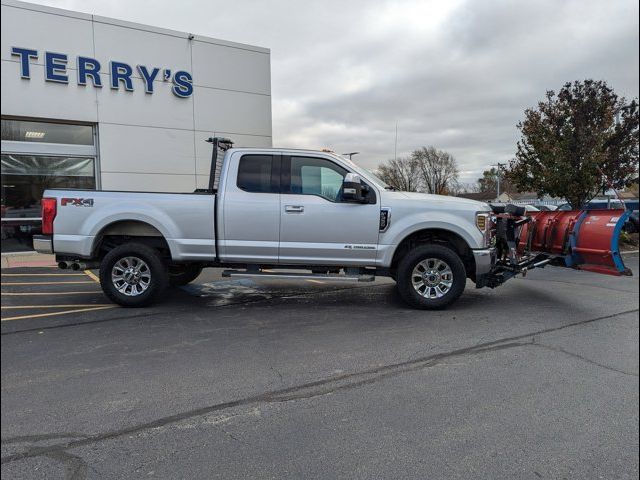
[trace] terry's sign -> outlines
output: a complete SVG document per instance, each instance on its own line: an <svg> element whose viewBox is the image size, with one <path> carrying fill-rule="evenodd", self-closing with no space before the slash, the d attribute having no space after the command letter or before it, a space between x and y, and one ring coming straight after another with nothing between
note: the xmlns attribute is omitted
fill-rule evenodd
<svg viewBox="0 0 640 480"><path fill-rule="evenodd" d="M182 70L173 72L169 69L151 68L137 64L136 68L141 78L146 93L152 94L154 90L154 80L159 79L172 82L172 92L177 96L183 98L191 96L193 92L193 80L190 73ZM68 55L59 53L44 52L45 81L64 83L69 83L69 75L67 71ZM90 57L78 56L76 60L77 74L77 84L86 86L90 80L94 87L100 88L104 85L101 76L101 65L99 61ZM121 84L127 92L134 90L133 68L128 63L110 61L108 71L110 88L119 91ZM30 60L38 60L38 52L32 49L12 47L11 55L19 57L21 77L30 80Z"/></svg>

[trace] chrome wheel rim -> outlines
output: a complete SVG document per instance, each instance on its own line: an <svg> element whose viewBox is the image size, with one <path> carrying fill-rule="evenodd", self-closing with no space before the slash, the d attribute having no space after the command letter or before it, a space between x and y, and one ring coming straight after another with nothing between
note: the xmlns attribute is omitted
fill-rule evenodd
<svg viewBox="0 0 640 480"><path fill-rule="evenodd" d="M413 287L418 294L425 298L432 299L436 299L444 297L450 290L453 284L453 273L450 266L443 260L436 258L428 258L418 263L413 269L411 279Z"/></svg>
<svg viewBox="0 0 640 480"><path fill-rule="evenodd" d="M112 269L111 279L114 286L119 292L127 296L137 296L142 294L149 288L151 280L151 272L146 262L137 257L128 256L121 259L116 262Z"/></svg>

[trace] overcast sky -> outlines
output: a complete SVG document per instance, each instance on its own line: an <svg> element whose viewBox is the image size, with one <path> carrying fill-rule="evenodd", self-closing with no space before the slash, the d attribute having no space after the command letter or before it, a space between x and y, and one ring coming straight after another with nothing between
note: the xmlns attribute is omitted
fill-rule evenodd
<svg viewBox="0 0 640 480"><path fill-rule="evenodd" d="M325 0L316 2L295 0L266 1L164 0L35 0L44 4L271 48L272 76L273 146L316 148L327 147L339 152L360 151L354 160L371 169L394 155L395 127L398 123L398 157L426 144L451 152L459 162L462 182L472 181L490 164L507 161L513 156L518 135L516 125L526 108L535 105L549 88L557 91L565 82L583 78L604 79L620 94L628 98L638 97L639 69L638 0L444 1L401 2Z"/></svg>

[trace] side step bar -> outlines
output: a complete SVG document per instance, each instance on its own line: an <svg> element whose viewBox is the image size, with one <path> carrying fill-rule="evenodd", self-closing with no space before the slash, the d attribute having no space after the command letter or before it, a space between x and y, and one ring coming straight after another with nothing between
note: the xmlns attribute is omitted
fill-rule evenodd
<svg viewBox="0 0 640 480"><path fill-rule="evenodd" d="M318 280L334 282L373 282L376 276L367 274L353 275L327 274L288 273L282 273L253 271L225 270L221 273L223 277L261 278L270 279L277 279Z"/></svg>

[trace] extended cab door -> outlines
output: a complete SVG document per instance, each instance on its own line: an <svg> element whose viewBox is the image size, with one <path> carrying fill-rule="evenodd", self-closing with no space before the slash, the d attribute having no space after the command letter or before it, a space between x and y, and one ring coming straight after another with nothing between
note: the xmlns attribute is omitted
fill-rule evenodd
<svg viewBox="0 0 640 480"><path fill-rule="evenodd" d="M324 157L304 154L304 156L282 156L282 181L279 264L354 265L375 264L379 231L380 199L371 186L370 203L349 203L342 200L342 182L348 170L334 161Z"/></svg>
<svg viewBox="0 0 640 480"><path fill-rule="evenodd" d="M280 154L238 154L233 155L229 161L224 183L224 195L220 200L222 204L222 227L218 233L219 237L220 258L225 262L258 263L277 263L280 228Z"/></svg>

